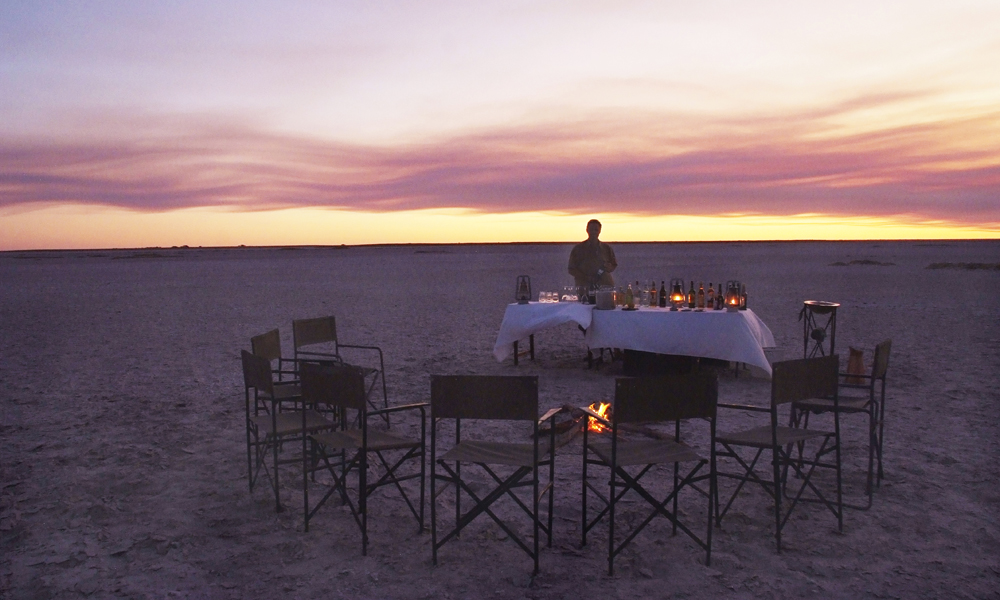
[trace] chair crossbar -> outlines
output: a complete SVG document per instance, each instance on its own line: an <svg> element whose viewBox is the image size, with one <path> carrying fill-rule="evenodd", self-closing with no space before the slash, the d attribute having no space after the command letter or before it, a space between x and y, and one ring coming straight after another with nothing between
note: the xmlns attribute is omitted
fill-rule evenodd
<svg viewBox="0 0 1000 600"><path fill-rule="evenodd" d="M438 549L451 539L458 536L462 530L478 516L485 513L505 531L511 539L517 543L531 558L535 558L535 553L490 509L493 503L505 494L510 495L530 517L532 513L512 491L516 487L534 486L536 481L521 482L524 476L533 470L529 467L521 467L514 471L506 480L501 480L501 484L484 497L480 498L455 472L447 463L439 463L452 477L448 480L457 485L473 499L475 505L458 519L454 528L435 544L435 549ZM485 469L492 475L494 479L499 479L489 468ZM538 520L532 517L540 528L546 529Z"/></svg>

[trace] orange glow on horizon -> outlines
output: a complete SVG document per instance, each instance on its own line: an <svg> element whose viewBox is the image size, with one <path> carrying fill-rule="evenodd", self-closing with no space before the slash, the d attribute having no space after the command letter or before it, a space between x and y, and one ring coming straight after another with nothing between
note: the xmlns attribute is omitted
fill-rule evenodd
<svg viewBox="0 0 1000 600"><path fill-rule="evenodd" d="M1000 239L1000 223L973 224L894 217L844 216L805 214L787 216L732 214L705 216L670 215L652 216L612 213L577 215L535 212L493 214L441 209L375 213L309 208L251 212L239 212L210 208L188 209L151 213L118 209L59 205L36 209L0 212L0 250L123 248L189 246L361 245L365 244L434 243L573 242L583 240L586 220L598 217L604 225L602 238L610 242L818 240Z"/></svg>

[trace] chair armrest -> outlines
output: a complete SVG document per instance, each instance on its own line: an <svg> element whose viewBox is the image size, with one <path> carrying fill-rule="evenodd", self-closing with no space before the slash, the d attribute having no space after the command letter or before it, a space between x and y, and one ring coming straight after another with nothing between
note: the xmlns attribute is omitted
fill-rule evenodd
<svg viewBox="0 0 1000 600"><path fill-rule="evenodd" d="M308 358L302 358L302 356L311 357L309 356L327 357L332 358L339 362L343 362L343 360L339 354L307 351L299 351L298 354L301 358L295 359L299 362L324 362L321 360L315 360Z"/></svg>
<svg viewBox="0 0 1000 600"><path fill-rule="evenodd" d="M342 343L338 343L338 347L342 347L359 349L363 349L376 350L381 353L382 351L380 347L363 345L347 344Z"/></svg>
<svg viewBox="0 0 1000 600"><path fill-rule="evenodd" d="M390 407L381 409L372 410L367 413L369 416L376 415L382 415L407 410L419 409L423 412L431 404L427 402L415 403Z"/></svg>
<svg viewBox="0 0 1000 600"><path fill-rule="evenodd" d="M770 407L763 407L751 405L722 403L717 403L717 407L722 408L741 410L749 411L754 412L771 412Z"/></svg>
<svg viewBox="0 0 1000 600"><path fill-rule="evenodd" d="M603 425L609 428L612 428L612 424L607 418L602 416L588 406L586 407L580 407L577 409L583 412L591 417L595 419Z"/></svg>
<svg viewBox="0 0 1000 600"><path fill-rule="evenodd" d="M538 424L540 425L546 421L550 420L556 415L564 411L564 409L560 407L561 408L553 408L548 410L543 416L538 419Z"/></svg>

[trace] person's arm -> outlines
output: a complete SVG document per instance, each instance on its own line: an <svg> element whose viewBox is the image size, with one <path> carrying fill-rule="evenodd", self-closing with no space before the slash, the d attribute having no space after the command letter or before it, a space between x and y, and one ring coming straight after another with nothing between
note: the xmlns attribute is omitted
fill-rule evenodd
<svg viewBox="0 0 1000 600"><path fill-rule="evenodd" d="M610 245L605 244L604 246L607 250L607 254L605 260L604 270L609 273L614 271L618 267L614 251Z"/></svg>
<svg viewBox="0 0 1000 600"><path fill-rule="evenodd" d="M582 270L580 246L575 246L571 251L568 264L568 273L577 281L585 280L588 276Z"/></svg>

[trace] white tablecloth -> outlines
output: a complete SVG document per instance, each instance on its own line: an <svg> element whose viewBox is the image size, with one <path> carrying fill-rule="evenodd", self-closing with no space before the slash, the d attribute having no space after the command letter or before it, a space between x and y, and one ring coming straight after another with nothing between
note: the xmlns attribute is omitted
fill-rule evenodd
<svg viewBox="0 0 1000 600"><path fill-rule="evenodd" d="M544 329L568 322L576 322L587 330L585 340L589 348L619 348L666 354L711 358L745 363L757 366L770 374L772 369L762 349L774 347L775 343L771 332L752 310L733 312L721 311L687 312L656 308L642 308L636 311L608 310L595 310L593 306L576 303L530 303L526 305L510 304L506 310L494 349L494 355L500 362L512 354L512 343Z"/></svg>
<svg viewBox="0 0 1000 600"><path fill-rule="evenodd" d="M498 361L503 361L513 353L512 344L542 330L570 322L576 322L585 329L590 327L594 307L576 302L542 303L532 302L528 304L509 304L505 312L493 352Z"/></svg>

